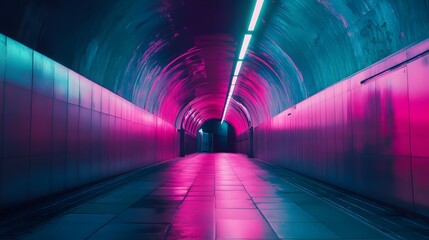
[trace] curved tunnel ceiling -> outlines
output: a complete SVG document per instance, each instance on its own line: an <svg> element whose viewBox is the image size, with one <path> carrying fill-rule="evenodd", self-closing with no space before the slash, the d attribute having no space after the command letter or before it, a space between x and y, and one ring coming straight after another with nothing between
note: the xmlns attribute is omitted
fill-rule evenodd
<svg viewBox="0 0 429 240"><path fill-rule="evenodd" d="M59 62L175 125L194 134L206 120L221 118L233 65L237 55L237 49L246 30L255 1L247 0L164 0L143 1L138 0L6 0L0 11L0 31ZM266 0L256 31L249 48L226 119L235 129L238 134L265 121L289 107L406 46L429 38L429 0L402 1L390 0L343 0Z"/></svg>

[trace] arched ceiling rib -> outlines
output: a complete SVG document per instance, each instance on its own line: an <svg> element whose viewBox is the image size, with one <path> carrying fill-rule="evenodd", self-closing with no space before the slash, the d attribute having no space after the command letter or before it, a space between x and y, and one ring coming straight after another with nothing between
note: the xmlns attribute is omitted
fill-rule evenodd
<svg viewBox="0 0 429 240"><path fill-rule="evenodd" d="M6 0L0 10L0 31L50 57L175 125L193 133L207 120L221 117L234 61L237 56L237 49L246 30L255 0L155 0L151 1L131 0L38 0ZM343 0L266 0L259 23L249 48L226 119L236 130L238 134L244 131L251 125L258 125L289 107L406 46L429 38L429 0L400 1L392 0Z"/></svg>

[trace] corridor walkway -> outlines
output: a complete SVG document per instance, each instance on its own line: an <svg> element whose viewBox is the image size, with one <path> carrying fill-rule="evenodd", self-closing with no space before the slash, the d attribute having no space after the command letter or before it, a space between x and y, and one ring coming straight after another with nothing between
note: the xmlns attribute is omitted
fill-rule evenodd
<svg viewBox="0 0 429 240"><path fill-rule="evenodd" d="M370 216L373 212L390 211L367 203L376 210L364 211L361 205L366 203L296 174L272 167L256 160L250 160L242 155L234 154L198 154L167 163L142 175L112 191L71 209L18 237L20 239L104 239L280 239L386 239L401 236L411 236L417 239L424 236L409 230L406 225L389 227L383 219ZM331 194L351 206L347 207L330 199ZM425 226L419 225L424 230Z"/></svg>

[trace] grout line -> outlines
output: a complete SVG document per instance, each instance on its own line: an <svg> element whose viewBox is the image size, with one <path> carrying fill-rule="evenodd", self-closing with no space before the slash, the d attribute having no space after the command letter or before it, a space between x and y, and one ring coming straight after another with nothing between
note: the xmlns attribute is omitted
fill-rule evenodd
<svg viewBox="0 0 429 240"><path fill-rule="evenodd" d="M3 88L1 94L0 92L0 96L2 99L2 116L1 114L2 121L0 127L1 131L0 138L0 173L3 173L4 149L4 130L5 112L4 114L5 108L5 95L6 89L5 91L6 85L6 72L7 52L7 43L8 38L4 37L5 41L4 42L4 61L3 72L2 76L0 76L3 80L2 81ZM0 175L0 202L2 202L2 194L3 196L2 189L2 178Z"/></svg>
<svg viewBox="0 0 429 240"><path fill-rule="evenodd" d="M371 221L357 213L327 198L321 198L318 194L307 187L302 185L302 184L290 181L290 179L286 179L282 178L284 180L312 196L335 207L350 216L379 232L392 239L402 239L404 238L390 230L383 227L378 224ZM318 185L318 187L322 187L327 188L323 183L319 183L314 180L309 179L304 176L298 174L287 170L286 168L281 170L286 171L295 178L292 178L299 181L303 181L314 184ZM364 208L358 206L347 201L345 202L356 207L368 213L374 215L372 216L380 217L380 216L371 212ZM264 161L254 159L257 161L272 168L276 168L276 166ZM339 193L346 196L350 196L340 192L333 188L328 190L332 192ZM381 218L385 221L389 219ZM339 199L341 201L345 201L340 199Z"/></svg>
<svg viewBox="0 0 429 240"><path fill-rule="evenodd" d="M411 123L410 104L410 100L409 81L408 68L408 64L407 64L404 70L405 71L405 75L407 86L407 95L408 115L408 133L410 152L410 157L409 162L410 166L411 184L413 212L415 216L416 214L415 194L414 182L414 178L413 163L414 158L412 154L412 148L413 150L412 141L413 140L411 136L412 131L411 128Z"/></svg>
<svg viewBox="0 0 429 240"><path fill-rule="evenodd" d="M27 157L28 168L27 171L28 176L27 180L27 184L26 188L27 188L25 196L31 199L31 192L30 188L31 184L31 173L32 165L31 163L34 159L32 155L32 146L33 138L32 140L33 135L32 133L33 125L32 127L33 121L33 111L34 81L34 66L35 68L34 61L34 50L31 50L31 86L29 90L30 92L30 109L29 130L29 151Z"/></svg>
<svg viewBox="0 0 429 240"><path fill-rule="evenodd" d="M38 223L37 225L31 226L24 231L16 232L18 231L13 229L0 234L0 238L9 234L25 236L31 232L44 226L53 220L58 218L66 214L71 210L81 206L100 197L104 196L116 190L125 185L124 182L134 181L136 179L147 173L153 167L167 166L179 160L177 157L157 164L145 167L126 173L120 175L95 184L65 195L65 197L56 201L46 202L45 206L38 207L37 209L30 209L27 211L31 215L21 215L7 219L7 221L0 223L0 225L5 225L13 222L14 221L21 221L27 219L35 214L40 216L39 212L50 212L46 215L53 215L47 219ZM51 208L62 205L70 201L73 202L62 209L51 209ZM109 190L105 192L100 191L108 185ZM77 206L70 206L74 204ZM80 203L78 202L83 199Z"/></svg>
<svg viewBox="0 0 429 240"><path fill-rule="evenodd" d="M239 180L248 195L249 195L250 199L255 206L257 210L258 210L262 217L266 222L272 231L277 237L278 239L282 239L280 237L274 229L271 224L262 212L254 201L253 198L247 190L247 188L243 185L242 181L238 176L234 168L235 167L232 167L228 160L225 157L225 159L228 163L236 176ZM250 159L247 157L245 157L246 160L250 162Z"/></svg>

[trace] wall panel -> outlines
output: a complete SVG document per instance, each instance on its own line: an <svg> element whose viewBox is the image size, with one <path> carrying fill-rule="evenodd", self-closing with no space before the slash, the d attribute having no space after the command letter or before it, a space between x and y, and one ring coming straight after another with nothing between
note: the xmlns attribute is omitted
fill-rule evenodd
<svg viewBox="0 0 429 240"><path fill-rule="evenodd" d="M274 164L285 167L325 182L336 185L369 197L429 217L429 160L429 62L428 45L420 44L402 51L349 78L344 80L290 108L255 128L254 148L256 157ZM245 134L237 138L245 140ZM247 148L240 147L244 153ZM403 59L406 55L410 59ZM390 68L385 66L395 66Z"/></svg>
<svg viewBox="0 0 429 240"><path fill-rule="evenodd" d="M31 92L27 90L20 88L6 82L4 91L3 136L3 157L25 157L30 156L30 147L31 107Z"/></svg>
<svg viewBox="0 0 429 240"><path fill-rule="evenodd" d="M429 55L428 54L414 61L409 63L407 67L408 71L409 99L410 121L410 137L411 148L414 191L415 205L416 211L429 216L429 208L428 204L429 200L429 148L429 99Z"/></svg>
<svg viewBox="0 0 429 240"><path fill-rule="evenodd" d="M409 99L410 109L410 124L412 149L412 155L420 157L429 157L429 123L429 81L429 55L426 55L408 64L409 94L414 97Z"/></svg>
<svg viewBox="0 0 429 240"><path fill-rule="evenodd" d="M5 71L6 51L6 37L4 36L0 35L0 153L4 152L3 151L3 121L4 111L3 107L4 99L4 83ZM0 177L0 197L1 199L2 189L2 177ZM1 171L3 163L2 162L2 154L0 154L0 171Z"/></svg>
<svg viewBox="0 0 429 240"><path fill-rule="evenodd" d="M10 39L0 35L0 195L0 212L66 191L84 184L172 158L179 156L179 146L177 129L172 125L133 105L120 97L46 57L33 51Z"/></svg>

